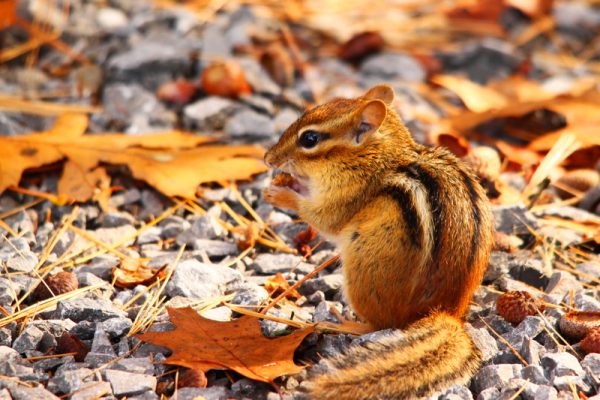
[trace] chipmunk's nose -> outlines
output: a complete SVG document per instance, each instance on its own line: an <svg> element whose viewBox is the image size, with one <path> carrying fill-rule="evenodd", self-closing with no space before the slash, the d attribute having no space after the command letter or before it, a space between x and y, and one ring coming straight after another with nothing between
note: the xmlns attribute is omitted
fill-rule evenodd
<svg viewBox="0 0 600 400"><path fill-rule="evenodd" d="M265 164L271 168L276 168L276 160L272 150L270 149L265 153L264 160Z"/></svg>

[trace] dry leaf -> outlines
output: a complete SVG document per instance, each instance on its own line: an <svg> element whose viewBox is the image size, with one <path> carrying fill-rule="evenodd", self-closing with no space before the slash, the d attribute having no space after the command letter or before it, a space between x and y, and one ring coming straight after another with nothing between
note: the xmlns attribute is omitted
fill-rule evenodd
<svg viewBox="0 0 600 400"><path fill-rule="evenodd" d="M548 14L552 9L554 1L552 0L505 0L506 5L511 6L518 9L525 14L533 18L539 17Z"/></svg>
<svg viewBox="0 0 600 400"><path fill-rule="evenodd" d="M120 267L113 268L112 272L115 286L123 288L131 288L140 285L147 285L153 282L157 279L163 279L166 275L166 265L159 268L151 268L144 264L143 260L130 258L128 258L121 261Z"/></svg>
<svg viewBox="0 0 600 400"><path fill-rule="evenodd" d="M167 308L171 322L176 325L176 330L167 332L149 332L137 335L139 339L172 349L173 354L165 361L167 363L205 371L211 369L231 369L251 379L269 383L279 376L298 373L303 367L296 365L293 360L294 352L305 337L314 331L314 327L297 330L289 335L276 338L268 338L262 335L258 319L246 316L236 320L227 322L215 321L201 317L191 308Z"/></svg>
<svg viewBox="0 0 600 400"><path fill-rule="evenodd" d="M17 186L23 172L28 169L67 159L65 171L59 183L59 194L78 201L89 200L94 193L94 185L106 179L105 171L96 169L99 163L127 165L135 178L143 180L168 196L194 197L198 185L207 182L246 179L267 169L261 160L264 150L256 146L199 145L215 141L210 138L173 131L148 135L131 136L113 133L107 134L83 135L87 124L87 116L79 114L65 114L58 118L54 127L48 131L13 137L0 137L0 193L10 186Z"/></svg>
<svg viewBox="0 0 600 400"><path fill-rule="evenodd" d="M290 288L290 285L279 271L275 276L270 277L265 281L264 287L271 296L274 297L284 292ZM303 296L295 289L289 292L286 297L292 299L298 299Z"/></svg>
<svg viewBox="0 0 600 400"><path fill-rule="evenodd" d="M503 108L508 104L508 100L500 93L494 90L476 83L468 79L459 76L445 75L437 75L430 80L435 83L448 89L456 93L461 99L467 108L474 112L483 112L491 110Z"/></svg>
<svg viewBox="0 0 600 400"><path fill-rule="evenodd" d="M341 59L353 62L359 61L367 56L380 51L384 46L385 43L383 38L379 32L369 31L371 32L362 32L355 35L343 44L341 46L338 54Z"/></svg>
<svg viewBox="0 0 600 400"><path fill-rule="evenodd" d="M17 1L15 0L0 0L0 30L7 28L14 24L16 19L16 15Z"/></svg>

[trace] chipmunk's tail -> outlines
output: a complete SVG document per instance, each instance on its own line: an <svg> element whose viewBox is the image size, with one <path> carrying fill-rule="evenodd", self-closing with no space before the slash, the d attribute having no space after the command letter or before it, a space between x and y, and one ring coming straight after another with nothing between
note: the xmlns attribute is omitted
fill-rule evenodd
<svg viewBox="0 0 600 400"><path fill-rule="evenodd" d="M354 346L345 354L324 361L326 370L312 377L308 382L308 392L310 399L319 400L412 399L423 397L443 388L459 383L466 383L474 374L480 363L480 352L464 329L461 321L454 317L444 313L436 313L413 324L406 331L396 331L388 337L365 346Z"/></svg>

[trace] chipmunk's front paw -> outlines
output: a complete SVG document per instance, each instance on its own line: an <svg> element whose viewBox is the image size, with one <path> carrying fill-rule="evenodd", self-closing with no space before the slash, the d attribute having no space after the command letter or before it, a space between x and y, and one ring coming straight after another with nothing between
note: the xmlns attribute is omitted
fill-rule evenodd
<svg viewBox="0 0 600 400"><path fill-rule="evenodd" d="M298 195L293 191L286 187L280 186L271 186L264 190L263 191L263 200L277 207L290 209L294 210L298 210Z"/></svg>

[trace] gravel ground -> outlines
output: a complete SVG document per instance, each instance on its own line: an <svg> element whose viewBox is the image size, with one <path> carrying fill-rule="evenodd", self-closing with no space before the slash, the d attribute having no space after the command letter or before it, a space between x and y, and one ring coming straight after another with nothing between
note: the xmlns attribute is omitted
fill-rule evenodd
<svg viewBox="0 0 600 400"><path fill-rule="evenodd" d="M263 284L273 274L282 273L289 282L295 282L336 253L333 246L325 242L309 257L288 254L259 245L239 259L241 235L224 229L219 220L235 223L222 204L250 218L234 189L208 185L197 203L209 212L201 216L115 169L113 185L125 188L114 192L108 202L115 211L103 212L95 202L63 207L39 198L9 191L0 196L0 216L17 235L10 235L0 225L0 311L8 316L34 303L38 292L19 305L16 301L39 284L39 268L54 265L49 274L70 270L76 277L75 284L83 291L15 322L0 323L0 399L146 399L173 398L173 366L159 364L170 352L127 335L138 326L135 319L157 289L140 284L126 289L112 284L113 269L121 263L119 257L99 248L86 249L76 258L71 256L91 243L70 229L59 229L71 224L107 245L129 238L119 249L126 257L148 259L148 265L156 268L174 262L182 245L186 248L164 292L169 305L204 304L227 294L235 305L256 305L269 298ZM99 9L97 3L79 4L65 29L64 40L98 65L83 72L75 68L59 78L47 72L49 66L68 62L63 54L48 48L40 53L39 68L25 69L19 61L0 66L0 85L3 93L74 91L60 100L88 104L98 101L104 110L92 114L89 132L118 131L135 134L180 127L197 132L219 133L225 142L269 145L297 118L317 87L323 98L354 95L373 83L384 81L393 84L404 106L400 111L419 141L427 141L427 125L413 117L422 112L438 118L442 113L414 87L425 80L428 72L416 58L402 52L382 51L352 65L329 55L312 61L311 81L297 77L285 88L246 50L254 40L249 32L269 33L269 26L251 6L218 13L211 22L203 22L180 10L158 10L134 2L117 1ZM457 385L431 399L573 399L576 392L583 399L600 399L600 354L585 354L575 340L562 341L556 334L561 317L569 310L600 310L600 258L588 251L575 255L566 248L585 242L580 232L541 223L549 215L579 222L598 218L598 209L556 205L531 212L521 205L493 207L498 231L505 234L510 245L493 253L482 287L477 292L469 313L469 330L484 354L485 363L469 385ZM547 80L569 81L578 73L533 60L527 48L517 48L498 38L478 38L461 43L459 48L440 55L443 70L463 72L476 81L485 82L512 74L528 58L534 75ZM213 96L200 91L185 104L170 104L156 96L158 87L179 77L196 78L215 57L232 59L240 64L253 91L236 99ZM331 307L347 317L353 316L341 293L342 274L338 264L302 285L294 313L310 321L337 321ZM209 371L207 388L185 387L177 390L177 399L280 399L273 387L222 371ZM238 185L239 193L292 249L295 237L308 228L289 214L261 202L261 190L271 181L268 173ZM554 13L562 39L579 46L600 29L600 10L563 1ZM518 324L510 324L497 314L495 304L502 291L527 290L548 304L543 314L528 316ZM334 355L354 344L377 339L379 332L364 336L310 334L296 355L301 362L317 362L320 356ZM50 128L53 118L0 111L0 133L15 135ZM28 189L55 193L58 176L51 172L27 181ZM305 373L279 379L283 398L297 398ZM231 309L218 304L203 315L220 321L232 318ZM260 322L265 335L279 335L288 327L268 320ZM149 329L169 330L168 317L163 311ZM523 188L522 177L508 173L502 178L517 189ZM8 29L4 45L17 44L20 32ZM74 88L82 86L82 77L103 76L84 84L84 96L77 96ZM168 211L169 215L136 235L136 230ZM515 31L523 26L517 15L507 15ZM271 310L272 315L289 317L289 309ZM44 357L66 352L78 353L70 356ZM34 2L21 3L22 13Z"/></svg>

